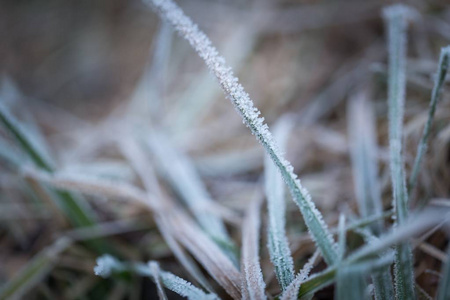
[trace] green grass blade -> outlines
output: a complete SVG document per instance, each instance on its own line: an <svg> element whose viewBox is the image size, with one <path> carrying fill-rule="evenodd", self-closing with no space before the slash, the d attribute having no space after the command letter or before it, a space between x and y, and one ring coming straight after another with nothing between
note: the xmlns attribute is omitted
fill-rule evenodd
<svg viewBox="0 0 450 300"><path fill-rule="evenodd" d="M260 113L251 100L240 83L226 63L224 58L220 56L215 48L209 39L173 1L167 0L150 0L148 1L153 6L160 17L170 22L175 28L192 46L218 80L222 88L241 116L244 122L264 148L279 170L291 193L293 199L300 209L306 224L313 238L319 247L326 262L331 265L337 261L337 255L335 242L322 216L315 206L308 191L302 186L300 181L293 172L293 167L283 156L279 150L263 118L259 117Z"/></svg>
<svg viewBox="0 0 450 300"><path fill-rule="evenodd" d="M382 204L377 175L375 121L372 112L372 108L367 100L367 96L365 92L361 91L354 96L350 101L349 108L349 129L352 142L351 153L356 194L360 213L363 218L367 218L374 215L378 215L382 213ZM393 295L393 286L390 271L390 265L386 269L372 275L372 279L374 286L374 291L377 299L392 299ZM383 230L383 219L373 223L369 227L372 233L379 236Z"/></svg>
<svg viewBox="0 0 450 300"><path fill-rule="evenodd" d="M447 260L443 267L442 266L441 277L442 275L440 282L437 296L437 300L445 300L450 299L450 247L449 245L447 252Z"/></svg>
<svg viewBox="0 0 450 300"><path fill-rule="evenodd" d="M405 67L406 69L406 32L408 17L411 13L411 9L402 5L394 5L384 9L384 16L387 22L388 36L389 61L388 96L389 120L389 130L390 168L392 181L393 199L393 204L396 214L396 223L402 224L406 221L408 214L408 199L402 153L402 134L405 96L406 82ZM412 253L409 245L406 243L397 246L396 251L395 267L396 297L398 300L407 299L415 299L414 280L412 261Z"/></svg>
<svg viewBox="0 0 450 300"><path fill-rule="evenodd" d="M39 282L53 267L56 262L55 260L56 256L67 248L71 244L69 239L62 238L57 241L53 245L46 248L32 259L12 280L8 281L5 285L0 288L0 300L13 299L18 299L26 293L31 288Z"/></svg>
<svg viewBox="0 0 450 300"><path fill-rule="evenodd" d="M367 299L367 294L366 289L367 285L366 274L365 270L357 266L350 266L344 265L339 267L336 275L337 281L337 286L335 294L335 298L338 300L354 300Z"/></svg>
<svg viewBox="0 0 450 300"><path fill-rule="evenodd" d="M418 145L416 156L411 174L409 181L409 185L410 191L413 191L417 182L418 173L420 169L423 156L427 149L427 144L437 104L440 98L442 87L446 77L449 65L450 55L450 45L441 50L440 58L434 86L432 91L430 103L429 105L428 116L422 135Z"/></svg>
<svg viewBox="0 0 450 300"><path fill-rule="evenodd" d="M287 288L294 278L294 265L293 260L285 230L285 225L286 221L285 216L285 188L283 180L276 167L268 155L265 156L265 188L267 200L268 212L268 247L271 261L275 267L276 277L283 291ZM282 148L285 145L289 130L293 122L283 118L275 127L274 134Z"/></svg>
<svg viewBox="0 0 450 300"><path fill-rule="evenodd" d="M382 204L377 175L376 141L375 126L375 122L370 103L367 99L367 95L364 91L360 91L350 100L348 112L349 114L349 122L348 126L351 143L351 158L353 170L353 176L355 184L355 191L357 198L360 215L364 218L375 215L380 215L382 212ZM373 233L378 235L382 232L383 226L383 221L374 222L370 227Z"/></svg>
<svg viewBox="0 0 450 300"><path fill-rule="evenodd" d="M44 158L46 157L40 153L38 149L33 143L31 138L27 136L26 131L22 128L20 124L1 103L0 105L0 121L12 136L14 137L25 154L27 154L37 167L50 173L54 171L53 163ZM74 195L64 191L56 190L55 193L58 198L58 205L75 227L90 226L96 224L93 212L84 200ZM89 244L99 252L102 253L108 250L109 248L103 241L99 240L95 241L90 241Z"/></svg>

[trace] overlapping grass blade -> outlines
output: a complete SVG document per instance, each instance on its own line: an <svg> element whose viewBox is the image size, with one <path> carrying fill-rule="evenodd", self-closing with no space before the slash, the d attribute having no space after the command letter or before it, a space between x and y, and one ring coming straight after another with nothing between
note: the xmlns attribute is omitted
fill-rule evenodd
<svg viewBox="0 0 450 300"><path fill-rule="evenodd" d="M285 225L286 221L285 216L285 187L282 178L273 162L267 154L265 160L265 190L267 199L268 213L268 246L270 258L275 267L276 277L283 291L287 288L294 278L294 267L293 260L285 230ZM285 145L289 132L292 126L292 120L283 117L274 128L274 134L281 147Z"/></svg>
<svg viewBox="0 0 450 300"><path fill-rule="evenodd" d="M375 215L380 215L382 212L382 204L379 186L377 176L377 166L375 122L372 112L372 107L367 99L367 95L365 91L359 91L350 99L348 113L348 125L351 142L351 156L353 171L353 176L360 215L365 218ZM377 235L381 233L383 228L383 222L381 221L373 223L370 227L373 233Z"/></svg>
<svg viewBox="0 0 450 300"><path fill-rule="evenodd" d="M315 263L320 254L318 250L316 250L316 251L305 264L295 278L282 294L280 298L280 300L293 300L297 299L297 298L301 284L308 278L309 274L314 266Z"/></svg>
<svg viewBox="0 0 450 300"><path fill-rule="evenodd" d="M367 218L374 215L378 215L382 213L382 204L377 175L376 142L375 131L375 122L370 104L364 91L360 91L350 100L349 107L349 123L348 125L351 138L351 154L353 169L353 176L355 183L355 187L359 210L362 217ZM372 275L376 299L391 299L393 296L393 287L390 272L390 265L384 270ZM379 235L383 230L383 219L373 223L369 227L372 233Z"/></svg>
<svg viewBox="0 0 450 300"><path fill-rule="evenodd" d="M450 246L448 246L447 255L447 260L445 264L443 265L441 273L442 278L441 276L439 287L438 289L437 300L443 300L450 299Z"/></svg>
<svg viewBox="0 0 450 300"><path fill-rule="evenodd" d="M428 113L428 118L425 124L421 138L418 145L416 156L411 174L409 181L409 185L410 191L413 191L417 182L418 173L420 169L423 156L427 149L427 144L438 101L439 101L443 84L445 81L450 62L450 45L441 50L439 63L434 85L431 96Z"/></svg>
<svg viewBox="0 0 450 300"><path fill-rule="evenodd" d="M241 257L242 281L242 291L243 299L266 299L265 292L265 283L263 279L260 262L259 249L259 243L260 237L259 233L260 227L260 209L262 200L254 200L249 206L246 214L246 218L244 221L242 231L242 253Z"/></svg>
<svg viewBox="0 0 450 300"><path fill-rule="evenodd" d="M158 163L166 179L178 193L188 206L205 232L209 234L236 264L238 267L238 261L234 244L229 236L221 219L207 211L207 208L213 201L202 181L189 158L178 151L175 148L163 135L155 132L149 140L147 144Z"/></svg>
<svg viewBox="0 0 450 300"><path fill-rule="evenodd" d="M162 300L167 300L167 296L162 286L161 279L160 269L158 263L154 261L152 261L148 263L148 268L150 269L151 273L151 275L156 285L159 299Z"/></svg>
<svg viewBox="0 0 450 300"><path fill-rule="evenodd" d="M350 265L343 265L338 268L336 276L336 282L337 280L336 288L335 299L340 300L354 300L367 299L367 288L366 271L358 265L354 266Z"/></svg>
<svg viewBox="0 0 450 300"><path fill-rule="evenodd" d="M13 299L19 299L31 288L50 272L56 262L57 255L66 249L70 245L70 241L64 238L60 239L52 245L44 249L31 260L25 266L12 280L8 281L5 285L0 288L0 300Z"/></svg>
<svg viewBox="0 0 450 300"><path fill-rule="evenodd" d="M406 67L406 34L407 22L412 13L410 8L402 5L395 5L385 8L383 13L386 20L388 32L389 67L388 82L388 106L389 128L390 168L391 173L393 197L393 204L396 214L396 223L402 224L406 221L408 214L408 198L402 152L402 136L406 81L405 69ZM407 243L396 245L395 273L396 293L396 299L415 299L414 280L411 246Z"/></svg>
<svg viewBox="0 0 450 300"><path fill-rule="evenodd" d="M211 240L209 236L204 233L188 216L179 211L173 211L171 215L167 215L161 216L165 223L171 230L177 239L195 258L216 281L224 288L227 293L235 299L241 299L241 275L234 264L226 254L222 252L218 245Z"/></svg>
<svg viewBox="0 0 450 300"><path fill-rule="evenodd" d="M129 138L123 138L117 141L122 153L133 167L141 179L145 188L148 193L153 193L161 201L154 201L155 209L157 206L155 217L155 221L161 234L169 247L175 256L192 277L207 290L211 292L213 291L210 285L195 263L185 252L178 243L170 229L164 222L164 218L159 216L159 210L168 203L163 203L164 197L159 187L152 165L148 156L135 138L131 134Z"/></svg>
<svg viewBox="0 0 450 300"><path fill-rule="evenodd" d="M168 21L175 27L176 31L186 39L205 62L209 69L217 78L222 88L237 110L245 123L263 146L279 170L290 191L295 202L299 207L303 215L305 222L318 246L321 250L325 261L329 264L334 264L337 260L337 255L335 243L320 213L316 208L308 192L301 184L298 178L293 172L293 167L283 156L279 150L263 118L259 117L260 113L251 100L230 69L226 64L224 58L220 56L209 39L184 13L172 0L147 0L155 9L160 16Z"/></svg>
<svg viewBox="0 0 450 300"><path fill-rule="evenodd" d="M161 270L155 274L154 269L149 266L149 264L137 263L122 263L115 258L109 255L105 255L98 258L96 267L93 269L96 275L106 278L111 276L112 274L127 271L133 271L143 276L147 276L153 279L157 276L161 281L162 284L168 289L178 294L191 300L202 299L206 299L210 300L219 299L216 294L208 294L181 278L169 272L163 271Z"/></svg>
<svg viewBox="0 0 450 300"><path fill-rule="evenodd" d="M0 106L0 121L12 136L14 137L25 154L27 154L36 166L45 171L52 173L54 170L53 164L46 159L44 155L42 155L32 141L33 139L28 137L26 131L23 130L19 123L1 103ZM55 193L58 198L58 205L73 224L78 227L85 226L91 226L96 223L94 213L83 199L65 191L56 190ZM99 252L102 253L110 250L103 240L89 241L89 244Z"/></svg>

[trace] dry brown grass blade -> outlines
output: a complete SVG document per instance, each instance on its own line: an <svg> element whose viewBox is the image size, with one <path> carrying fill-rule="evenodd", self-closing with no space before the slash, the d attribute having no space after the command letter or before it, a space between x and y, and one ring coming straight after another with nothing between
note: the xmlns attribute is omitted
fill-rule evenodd
<svg viewBox="0 0 450 300"><path fill-rule="evenodd" d="M260 262L259 249L259 244L260 236L259 232L261 223L260 219L261 199L255 199L249 206L242 228L242 252L241 256L242 282L242 299L266 299L265 292L265 283L263 279Z"/></svg>
<svg viewBox="0 0 450 300"><path fill-rule="evenodd" d="M163 211L171 209L173 205L172 201L165 197L159 187L152 165L149 160L148 156L144 153L135 138L129 138L117 140L118 146L122 153L133 167L140 177L145 188L148 192L152 191L160 201L155 201L155 221L162 236L176 258L188 272L190 276L207 290L213 292L212 288L193 260L188 256L176 240L168 224L166 224Z"/></svg>
<svg viewBox="0 0 450 300"><path fill-rule="evenodd" d="M186 215L180 211L173 211L172 214L166 214L162 216L170 227L178 240L202 265L213 278L224 288L227 293L235 299L241 299L241 275L232 262L212 240Z"/></svg>
<svg viewBox="0 0 450 300"><path fill-rule="evenodd" d="M152 201L145 193L131 185L121 182L112 181L104 179L85 177L84 176L59 174L58 173L52 174L48 174L35 170L24 170L24 177L35 179L50 185L56 188L88 194L102 196L110 198L126 199L138 203L145 205L151 208L155 206Z"/></svg>

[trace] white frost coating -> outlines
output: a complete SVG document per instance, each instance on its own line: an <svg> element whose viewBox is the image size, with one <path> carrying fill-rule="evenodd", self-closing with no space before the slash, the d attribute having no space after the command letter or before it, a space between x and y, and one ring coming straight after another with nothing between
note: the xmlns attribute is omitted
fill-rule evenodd
<svg viewBox="0 0 450 300"><path fill-rule="evenodd" d="M388 87L389 129L390 167L392 183L393 197L393 205L395 212L394 226L405 223L408 216L408 198L402 152L402 137L406 81L405 68L406 70L406 32L408 19L413 15L412 11L409 7L402 5L393 5L386 8L383 12L386 20L388 32L389 70ZM394 275L395 273L396 299L415 299L414 276L411 247L407 242L396 246Z"/></svg>
<svg viewBox="0 0 450 300"><path fill-rule="evenodd" d="M175 27L176 31L188 41L198 54L205 62L211 72L215 75L224 91L242 117L243 121L264 147L278 168L290 190L292 197L301 210L306 224L310 231L313 238L321 250L325 260L329 264L335 263L337 259L336 246L334 241L320 213L316 208L307 190L303 188L297 177L293 172L293 167L282 155L273 139L268 127L264 122L264 118L259 117L260 113L251 100L231 70L226 64L225 59L221 57L206 35L198 29L197 25L193 23L173 1L167 0L145 0L155 7L160 16L168 21Z"/></svg>
<svg viewBox="0 0 450 300"><path fill-rule="evenodd" d="M414 163L409 182L410 191L413 191L416 183L418 174L421 164L422 158L425 153L427 149L427 143L437 104L439 100L443 84L446 78L447 72L450 62L450 46L441 49L441 52L434 86L432 91L428 114L428 118L424 127L421 139L418 145L416 157Z"/></svg>
<svg viewBox="0 0 450 300"><path fill-rule="evenodd" d="M248 208L246 218L243 224L242 245L242 299L249 299L253 300L266 299L265 292L265 284L262 273L259 254L259 242L260 238L259 234L260 226L260 215L259 217L261 201L257 200L250 203L249 210Z"/></svg>
<svg viewBox="0 0 450 300"><path fill-rule="evenodd" d="M94 271L95 275L105 278L109 277L115 269L116 270L121 269L120 264L113 256L109 255L104 255L96 259L97 264L94 268Z"/></svg>
<svg viewBox="0 0 450 300"><path fill-rule="evenodd" d="M319 251L315 251L314 253L306 263L300 271L295 278L283 293L280 298L280 300L296 300L298 297L299 290L301 283L302 283L307 279L308 279L310 271L311 271L320 253Z"/></svg>
<svg viewBox="0 0 450 300"><path fill-rule="evenodd" d="M213 300L220 299L214 294L207 294L198 288L194 286L189 282L169 272L162 271L160 272L161 280L165 287L174 292L178 294L191 300Z"/></svg>
<svg viewBox="0 0 450 300"><path fill-rule="evenodd" d="M267 201L269 222L268 227L268 247L271 261L275 267L275 271L277 279L283 291L287 288L294 278L294 265L293 260L285 230L286 219L285 218L285 190L283 180L276 167L269 155L265 155L265 188ZM283 149L293 123L291 119L283 118L274 126L274 136Z"/></svg>

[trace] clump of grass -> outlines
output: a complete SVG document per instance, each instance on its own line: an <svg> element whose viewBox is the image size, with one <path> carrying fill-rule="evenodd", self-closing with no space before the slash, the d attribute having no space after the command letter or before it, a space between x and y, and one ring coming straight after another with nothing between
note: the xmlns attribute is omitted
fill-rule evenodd
<svg viewBox="0 0 450 300"><path fill-rule="evenodd" d="M149 94L158 99L156 109L141 109L147 105L139 95L126 107L125 117L117 125L109 119L88 138L92 141L101 136L103 143L114 148L136 173L136 186L120 176L94 176L84 169L61 171L55 166L0 103L0 121L34 165L29 166L13 153L16 149L8 145L0 150L0 158L19 170L19 176L43 186L39 191L45 195L50 191L56 193L58 206L76 230L65 232L49 247L41 251L10 281L0 289L0 299L22 296L46 277L61 259L68 267L84 269L65 258L63 252L75 253L77 257L98 257L94 273L112 281L102 281L101 291L111 288L111 296L120 297L117 293L124 285L135 292L140 289L130 283L136 275L151 278L159 299L168 299L167 289L189 299L312 299L317 291L333 284L335 299L415 299L417 290L428 295L415 283L411 239L424 232L421 242L448 221L450 213L447 207L437 204L415 212L409 210L402 144L406 77L406 31L408 18L415 14L411 9L401 5L389 6L384 12L388 35L389 70L388 75L389 160L394 210L383 211L382 188L378 178L378 160L374 118L365 87L358 88L349 101L348 124L356 198L360 215L358 220L340 210L337 224L330 230L306 189L300 183L284 153L297 122L291 115L284 116L274 124L274 137L248 95L209 39L172 0L147 0L165 22L160 31L155 53L156 66L149 67L143 78L157 78L163 62L168 62L171 38L170 25L189 43L203 60L237 110L244 122L266 151L264 168L264 187L268 215L262 208L261 184L249 183L256 197L241 210L228 208L215 202L202 177L189 156L184 154L178 143L171 143L170 133L180 134L180 124L191 124L198 113L192 110L185 120L177 120L172 128L164 128L159 112L161 97L158 84L150 86ZM132 219L123 220L120 226L108 222L98 223L97 218L89 215L90 208L75 198L80 193L98 199L122 200L122 206L138 208L139 213L151 214L153 218L143 227L149 235L150 244L157 244L159 240L153 234L153 229L159 231L167 247L187 272L181 277L162 269L156 261L145 262L154 251L138 253L124 244L114 248L80 247L77 242L103 241L106 236L141 229ZM300 241L302 247L311 239L315 247L301 258L309 258L297 272L293 262L298 263L298 245L290 245L286 227L285 187L283 179L302 215L310 234ZM430 127L448 67L450 50L443 48L430 106L429 115L419 147L409 185L414 188L429 135ZM439 300L448 298L449 262L442 266L442 277L438 293ZM269 259L265 260L266 252L261 249L261 229L265 224L267 228L267 245ZM388 230L383 219L394 215L394 226ZM276 276L280 289L272 289L271 276ZM391 273L391 264L395 264L395 297ZM114 134L103 136L105 127ZM236 241L240 231L241 249ZM313 271L322 259L319 272ZM145 88L142 79L137 90ZM0 130L0 146L4 144ZM73 290L85 285L82 281ZM153 123L146 122L144 118L151 118ZM143 248L150 247L143 242Z"/></svg>

